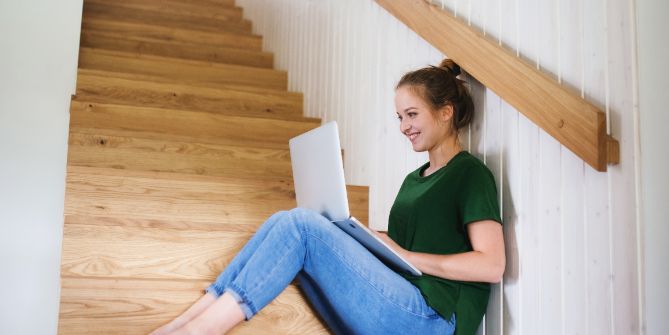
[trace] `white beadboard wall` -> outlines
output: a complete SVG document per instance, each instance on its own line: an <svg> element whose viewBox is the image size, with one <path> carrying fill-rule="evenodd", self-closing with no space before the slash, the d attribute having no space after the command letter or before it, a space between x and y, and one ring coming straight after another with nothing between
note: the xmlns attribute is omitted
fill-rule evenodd
<svg viewBox="0 0 669 335"><path fill-rule="evenodd" d="M597 172L489 90L469 77L478 113L476 120L462 139L463 144L493 171L497 181L505 230L508 264L503 283L494 287L486 317L479 334L636 334L641 332L639 300L637 220L638 194L636 163L638 150L634 0L495 0L489 1L445 0L433 2L467 21L569 87L607 112L609 132L620 141L621 162L604 173ZM275 68L288 71L290 90L304 93L305 115L339 122L348 184L370 185L370 226L379 229L385 228L390 207L405 175L427 161L426 153L414 153L406 139L400 133L394 110L394 85L403 73L430 64L437 64L444 56L370 0L238 0L247 17L254 22L254 32L263 35L265 50L275 53Z"/></svg>

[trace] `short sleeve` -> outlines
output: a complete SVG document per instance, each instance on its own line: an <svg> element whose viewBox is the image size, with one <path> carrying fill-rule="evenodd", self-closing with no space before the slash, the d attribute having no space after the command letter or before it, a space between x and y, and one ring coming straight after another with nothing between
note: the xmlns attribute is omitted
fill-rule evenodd
<svg viewBox="0 0 669 335"><path fill-rule="evenodd" d="M460 190L458 204L458 209L461 221L463 225L482 220L493 220L502 223L499 207L497 190L494 178L491 172L483 165L474 165L464 173L460 185Z"/></svg>

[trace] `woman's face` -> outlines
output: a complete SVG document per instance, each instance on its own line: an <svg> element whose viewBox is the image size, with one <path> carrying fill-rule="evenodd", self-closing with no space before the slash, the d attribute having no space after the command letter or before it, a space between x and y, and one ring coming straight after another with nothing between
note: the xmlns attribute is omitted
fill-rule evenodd
<svg viewBox="0 0 669 335"><path fill-rule="evenodd" d="M416 94L410 87L402 86L396 90L395 101L396 112L400 121L400 131L409 139L412 144L413 150L419 152L428 151L440 144L449 134L449 129L450 119L452 115L452 107L448 106L439 111L435 114L430 105L425 102L422 97Z"/></svg>

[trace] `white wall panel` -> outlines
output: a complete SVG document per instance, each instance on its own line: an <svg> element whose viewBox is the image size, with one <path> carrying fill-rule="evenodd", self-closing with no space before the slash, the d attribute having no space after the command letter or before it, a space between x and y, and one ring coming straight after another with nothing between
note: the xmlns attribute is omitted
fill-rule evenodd
<svg viewBox="0 0 669 335"><path fill-rule="evenodd" d="M585 231L584 184L585 170L590 168L569 150L562 147L561 154L561 186L562 257L563 270L561 274L563 328L564 334L585 334L587 317L585 299L587 295L585 250L587 242ZM582 92L583 86L583 26L585 22L583 19L582 0L560 0L557 9L559 13L557 21L559 28L557 77L564 85L573 89L578 92Z"/></svg>
<svg viewBox="0 0 669 335"><path fill-rule="evenodd" d="M60 258L62 246L64 201L70 100L75 88L83 0L50 1L46 0L0 2L0 230L0 334L55 334L57 330L60 292Z"/></svg>
<svg viewBox="0 0 669 335"><path fill-rule="evenodd" d="M502 285L494 285L487 315L479 334L627 334L640 332L637 277L635 147L639 144L634 132L633 98L634 48L632 0L493 0L485 2L468 0L432 0L434 4L481 28L489 36L609 113L611 133L621 142L621 163L606 173L597 172L489 90L467 75L463 76L470 84L478 113L469 130L461 135L462 144L489 167L497 180L507 248L507 268ZM370 226L379 229L386 228L389 209L405 175L427 160L427 153L414 153L409 143L400 133L394 110L394 86L403 73L426 65L439 63L444 56L370 0L239 0L246 16L254 22L254 31L264 36L265 50L275 53L275 67L289 72L289 88L305 94L305 115L339 122L348 184L370 185Z"/></svg>

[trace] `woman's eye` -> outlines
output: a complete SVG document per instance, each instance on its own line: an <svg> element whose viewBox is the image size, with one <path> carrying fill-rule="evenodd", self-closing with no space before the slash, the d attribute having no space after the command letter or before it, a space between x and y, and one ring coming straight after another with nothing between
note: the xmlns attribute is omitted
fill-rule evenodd
<svg viewBox="0 0 669 335"><path fill-rule="evenodd" d="M402 119L402 117L398 115L397 118L397 119L401 121Z"/></svg>
<svg viewBox="0 0 669 335"><path fill-rule="evenodd" d="M417 113L413 112L411 112L407 114L409 117L413 117L417 115Z"/></svg>

